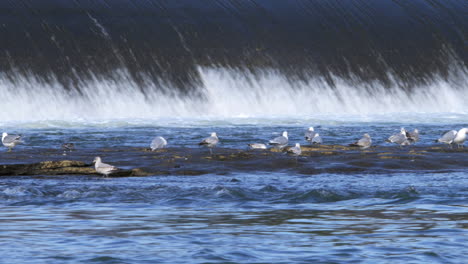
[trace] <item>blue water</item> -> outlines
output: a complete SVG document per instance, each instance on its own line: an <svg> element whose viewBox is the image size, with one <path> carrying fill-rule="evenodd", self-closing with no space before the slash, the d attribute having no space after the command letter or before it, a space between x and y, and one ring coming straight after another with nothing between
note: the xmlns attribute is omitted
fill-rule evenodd
<svg viewBox="0 0 468 264"><path fill-rule="evenodd" d="M453 169L433 170L380 171L369 168L366 173L345 172L304 175L291 170L275 171L262 171L252 166L252 171L222 170L196 176L177 175L121 178L108 178L80 175L50 176L8 176L0 178L0 263L464 263L468 254L468 172L461 166ZM73 141L78 149L65 158L89 156L89 163L95 155L108 156L105 161L118 166L151 166L135 159L122 165L119 160L125 160L125 153L105 154L114 147L127 148L147 148L151 139L158 134L167 137L171 148L198 148L196 143L212 131L218 132L222 142L221 148L245 149L248 142L264 142L288 129L291 141L305 143L302 136L308 124L299 122L284 125L270 124L240 124L233 122L213 122L173 125L144 124L82 125L21 124L16 126L4 126L5 130L24 134L25 143L7 154L3 148L0 158L2 164L63 158L60 143ZM317 125L316 129L321 133L326 144L347 144L369 131L377 146L392 146L382 141L403 126L409 129L417 128L422 132L419 146L433 146L436 138L447 129L458 129L467 125L462 122L446 123L344 122L332 121ZM300 164L318 162L314 157L302 157ZM468 154L460 152L458 158Z"/></svg>

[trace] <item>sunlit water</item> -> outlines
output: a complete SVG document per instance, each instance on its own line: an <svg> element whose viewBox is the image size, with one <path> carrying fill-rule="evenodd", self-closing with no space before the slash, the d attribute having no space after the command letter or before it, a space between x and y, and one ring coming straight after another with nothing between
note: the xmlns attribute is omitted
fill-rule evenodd
<svg viewBox="0 0 468 264"><path fill-rule="evenodd" d="M463 263L467 254L468 232L468 174L465 170L373 173L371 168L367 174L346 173L336 174L301 175L285 172L216 172L199 176L184 176L180 175L106 179L94 176L20 177L8 176L0 179L0 230L0 252L4 263L278 263ZM421 132L420 146L430 146L444 131L468 126L462 114L418 115L401 115L402 122L396 117L372 116L368 119L344 117L330 118L257 118L153 120L112 120L104 122L69 122L57 121L2 123L5 131L24 134L25 143L12 150L14 154L34 149L57 149L57 156L61 155L59 148L62 142L75 142L77 150L105 156L102 148L123 147L148 147L151 139L157 135L166 137L171 147L197 148L196 142L215 130L218 134L223 148L245 149L248 142L264 142L287 129L291 141L304 143L303 130L312 125L321 133L326 144L348 144L368 131L377 145L389 145L383 141L402 126L408 129L418 128ZM312 158L300 162L315 162ZM10 154L2 153L3 160ZM37 162L41 157L30 157Z"/></svg>

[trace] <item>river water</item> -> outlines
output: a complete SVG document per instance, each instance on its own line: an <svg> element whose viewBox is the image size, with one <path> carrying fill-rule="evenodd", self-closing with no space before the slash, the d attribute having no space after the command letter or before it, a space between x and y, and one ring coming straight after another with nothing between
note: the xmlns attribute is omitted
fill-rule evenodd
<svg viewBox="0 0 468 264"><path fill-rule="evenodd" d="M467 153L459 152L450 165L421 167L404 165L398 170L382 169L385 165L371 164L362 172L342 170L336 173L324 172L308 174L296 169L265 169L273 163L263 162L238 169L218 161L203 174L191 176L173 174L123 178L77 175L49 176L5 176L0 179L0 238L1 263L313 263L463 263L468 252L468 174L464 164ZM127 168L156 166L146 160L136 160L122 152L110 153L112 148L147 148L152 138L158 134L168 138L170 148L198 150L197 142L211 131L217 131L222 143L214 153L228 149L246 149L246 143L265 142L285 130L289 131L291 142L307 143L301 138L311 119L265 119L198 120L175 123L148 121L144 122L116 121L100 123L30 122L4 124L4 130L23 134L25 143L16 147L11 153L1 152L2 164L35 162L51 159L76 159L91 163L95 155L101 155L106 163ZM466 126L463 115L447 115L437 118L417 114L404 123L382 118L368 122L343 121L339 119L316 121L316 129L322 134L325 144L346 145L367 132L371 134L377 147L406 152L410 150L390 145L383 140L403 126L409 129L418 128L421 132L421 141L414 148L434 147L434 140L447 129L457 129ZM326 165L318 157L299 157L299 166L319 167ZM64 156L59 146L64 142L74 142L77 150ZM429 163L438 163L436 154L427 154ZM437 155L455 155L449 152Z"/></svg>

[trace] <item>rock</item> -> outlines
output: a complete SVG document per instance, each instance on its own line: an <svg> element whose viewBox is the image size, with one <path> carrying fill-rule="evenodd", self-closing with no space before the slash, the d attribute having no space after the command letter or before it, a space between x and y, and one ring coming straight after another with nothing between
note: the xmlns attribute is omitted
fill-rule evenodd
<svg viewBox="0 0 468 264"><path fill-rule="evenodd" d="M64 161L48 161L30 164L16 164L0 165L0 176L23 175L68 175L72 174L87 175L98 175L93 167L90 166L93 164L89 164L79 161L62 160ZM152 175L140 169L133 169L131 170L120 170L115 173L110 175L112 177L145 176Z"/></svg>

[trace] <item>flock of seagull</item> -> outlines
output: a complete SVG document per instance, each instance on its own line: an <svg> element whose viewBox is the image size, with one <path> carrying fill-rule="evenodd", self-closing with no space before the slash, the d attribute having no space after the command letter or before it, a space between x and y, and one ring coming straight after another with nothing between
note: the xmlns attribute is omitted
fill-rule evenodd
<svg viewBox="0 0 468 264"><path fill-rule="evenodd" d="M268 144L280 150L286 149L287 153L297 158L302 153L300 143L295 143L295 147L285 148L289 145L288 132L284 131L281 136L269 140ZM463 147L464 142L467 140L468 128L463 128L458 131L454 130L449 131L444 134L435 142L447 144L451 146L455 144L459 147ZM411 145L419 140L419 132L416 128L411 132L401 128L400 132L389 137L386 141L392 143L402 146ZM103 163L100 157L96 157L94 160L96 173L97 172L106 176L118 170L118 168L109 164ZM2 137L2 144L7 147L9 152L17 145L21 143L21 135L13 135L3 132ZM323 140L319 133L315 131L312 126L304 133L305 140L312 144L322 144ZM199 145L208 147L212 155L213 149L220 141L217 135L214 131L210 136L199 142ZM369 134L365 133L362 138L348 145L362 149L366 149L372 146L372 140ZM160 136L152 140L150 147L152 151L159 149L165 148L168 144L167 140ZM247 145L252 149L267 149L267 145L262 143L252 143ZM65 151L74 149L74 143L66 143L61 146Z"/></svg>

